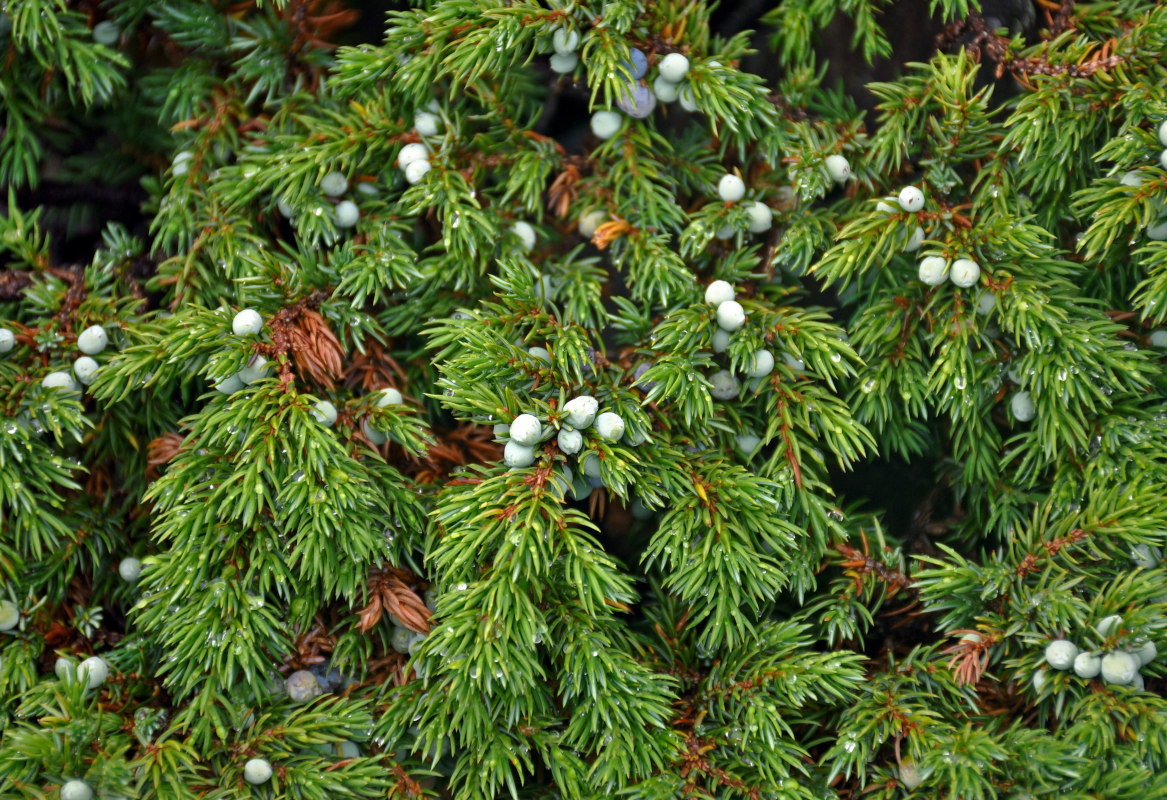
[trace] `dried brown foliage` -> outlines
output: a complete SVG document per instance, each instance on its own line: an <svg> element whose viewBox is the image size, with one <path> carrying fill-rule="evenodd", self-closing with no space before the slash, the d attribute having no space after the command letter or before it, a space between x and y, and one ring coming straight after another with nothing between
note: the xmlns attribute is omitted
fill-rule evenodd
<svg viewBox="0 0 1167 800"><path fill-rule="evenodd" d="M370 600L368 604L357 612L360 618L358 628L362 633L367 632L377 625L384 613L389 613L405 628L420 633L428 633L430 629L430 612L418 592L421 588L420 579L405 570L386 566L375 570L370 574L367 585Z"/></svg>

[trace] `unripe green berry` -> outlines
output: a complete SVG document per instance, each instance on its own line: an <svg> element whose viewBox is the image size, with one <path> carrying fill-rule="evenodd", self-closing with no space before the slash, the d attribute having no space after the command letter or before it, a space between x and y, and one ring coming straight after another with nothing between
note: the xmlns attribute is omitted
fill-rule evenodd
<svg viewBox="0 0 1167 800"><path fill-rule="evenodd" d="M120 38L121 32L117 25L113 21L105 20L94 26L92 33L93 38L96 43L109 47L115 46Z"/></svg>
<svg viewBox="0 0 1167 800"><path fill-rule="evenodd" d="M407 181L411 185L415 185L422 181L432 168L431 164L427 159L423 159L410 162L404 169L404 175Z"/></svg>
<svg viewBox="0 0 1167 800"><path fill-rule="evenodd" d="M269 363L263 355L256 354L249 360L248 364L235 375L243 385L249 385L267 376L270 371Z"/></svg>
<svg viewBox="0 0 1167 800"><path fill-rule="evenodd" d="M714 280L707 287L704 294L705 303L716 308L722 303L730 301L735 299L735 293L731 284L723 280Z"/></svg>
<svg viewBox="0 0 1167 800"><path fill-rule="evenodd" d="M659 76L652 82L652 90L657 100L661 103L669 103L674 102L678 99L679 93L679 84L666 80L663 76Z"/></svg>
<svg viewBox="0 0 1167 800"><path fill-rule="evenodd" d="M772 227L773 221L773 213L770 207L759 201L754 201L747 208L747 214L749 218L748 229L751 233L759 234L767 231Z"/></svg>
<svg viewBox="0 0 1167 800"><path fill-rule="evenodd" d="M388 439L386 434L372 426L367 418L361 421L361 431L371 444L375 446L383 445Z"/></svg>
<svg viewBox="0 0 1167 800"><path fill-rule="evenodd" d="M49 389L58 389L70 392L78 391L80 387L69 373L59 371L55 371L46 375L42 381L42 387Z"/></svg>
<svg viewBox="0 0 1167 800"><path fill-rule="evenodd" d="M913 186L905 186L900 191L897 199L902 210L913 213L922 210L924 206L925 200L923 192L917 187Z"/></svg>
<svg viewBox="0 0 1167 800"><path fill-rule="evenodd" d="M765 350L758 350L753 354L747 375L753 378L763 378L767 376L772 372L775 362L773 354Z"/></svg>
<svg viewBox="0 0 1167 800"><path fill-rule="evenodd" d="M429 151L426 145L422 143L411 143L403 146L398 156L398 165L403 171L409 164L419 161L428 161L429 155Z"/></svg>
<svg viewBox="0 0 1167 800"><path fill-rule="evenodd" d="M552 37L552 46L555 52L559 54L574 54L578 48L580 40L580 34L575 30L562 27L555 30Z"/></svg>
<svg viewBox="0 0 1167 800"><path fill-rule="evenodd" d="M583 213L579 218L578 229L579 234L586 239L591 239L599 226L608 220L609 215L605 210L599 209L592 209Z"/></svg>
<svg viewBox="0 0 1167 800"><path fill-rule="evenodd" d="M1096 627L1096 629L1101 636L1106 637L1117 635L1119 633L1123 621L1121 615L1110 615L1100 620Z"/></svg>
<svg viewBox="0 0 1167 800"><path fill-rule="evenodd" d="M731 337L731 333L719 327L714 332L712 338L712 348L714 353L719 354L724 353L728 347Z"/></svg>
<svg viewBox="0 0 1167 800"><path fill-rule="evenodd" d="M967 288L972 286L978 282L980 277L981 271L978 265L974 260L963 258L955 260L952 264L949 277L953 284L962 288Z"/></svg>
<svg viewBox="0 0 1167 800"><path fill-rule="evenodd" d="M403 403L403 396L400 391L392 387L387 387L377 391L375 403L377 407L386 407L392 405L398 405Z"/></svg>
<svg viewBox="0 0 1167 800"><path fill-rule="evenodd" d="M1140 667L1144 666L1152 662L1157 656L1157 647L1153 641L1147 641L1134 651L1134 655L1138 661Z"/></svg>
<svg viewBox="0 0 1167 800"><path fill-rule="evenodd" d="M225 395L231 395L245 387L242 381L237 375L232 375L215 384L215 388L221 393Z"/></svg>
<svg viewBox="0 0 1167 800"><path fill-rule="evenodd" d="M550 56L549 63L552 71L558 74L568 74L574 71L579 62L578 54L574 52L568 52L566 53L555 53Z"/></svg>

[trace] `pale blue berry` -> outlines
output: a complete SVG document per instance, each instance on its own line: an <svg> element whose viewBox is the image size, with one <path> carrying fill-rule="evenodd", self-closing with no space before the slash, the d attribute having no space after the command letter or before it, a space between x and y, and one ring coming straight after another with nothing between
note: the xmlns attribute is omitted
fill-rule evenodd
<svg viewBox="0 0 1167 800"><path fill-rule="evenodd" d="M141 573L141 563L139 559L131 557L126 557L119 562L118 568L119 576L128 583L136 582L139 578Z"/></svg>
<svg viewBox="0 0 1167 800"><path fill-rule="evenodd" d="M680 53L670 53L663 57L659 63L658 70L661 78L673 84L678 84L687 76L690 66L688 58Z"/></svg>
<svg viewBox="0 0 1167 800"><path fill-rule="evenodd" d="M6 353L11 351L15 346L15 334L10 330L6 328L0 328L0 353Z"/></svg>
<svg viewBox="0 0 1167 800"><path fill-rule="evenodd" d="M92 31L92 35L95 42L105 46L112 46L116 44L120 38L121 32L117 25L113 21L106 20L95 25Z"/></svg>
<svg viewBox="0 0 1167 800"><path fill-rule="evenodd" d="M344 174L338 171L334 171L327 174L321 179L320 186L322 192L326 195L335 197L344 194L348 188L348 181Z"/></svg>
<svg viewBox="0 0 1167 800"><path fill-rule="evenodd" d="M331 427L336 422L338 415L338 411L335 405L327 400L319 400L313 407L310 412L317 422L327 427Z"/></svg>
<svg viewBox="0 0 1167 800"><path fill-rule="evenodd" d="M358 205L354 202L350 200L344 200L337 205L334 210L334 217L337 226L341 228L347 228L355 226L360 217L360 210Z"/></svg>
<svg viewBox="0 0 1167 800"><path fill-rule="evenodd" d="M638 82L631 87L624 90L617 99L617 106L632 118L637 119L643 119L649 117L656 106L656 96L648 86L642 82Z"/></svg>
<svg viewBox="0 0 1167 800"><path fill-rule="evenodd" d="M714 280L707 287L704 295L705 303L712 306L717 307L722 303L730 301L735 299L735 293L731 284L723 280Z"/></svg>
<svg viewBox="0 0 1167 800"><path fill-rule="evenodd" d="M94 325L85 329L78 335L77 342L78 349L83 353L90 355L95 355L100 353L104 350L108 343L108 336L104 328L98 325Z"/></svg>
<svg viewBox="0 0 1167 800"><path fill-rule="evenodd" d="M602 438L611 441L617 441L624 435L625 429L625 423L621 416L613 412L603 412L596 417L595 422L595 431Z"/></svg>
<svg viewBox="0 0 1167 800"><path fill-rule="evenodd" d="M640 79L646 74L648 65L646 55L640 50L633 47L630 51L630 60L622 62L623 66L627 69L633 79Z"/></svg>
<svg viewBox="0 0 1167 800"><path fill-rule="evenodd" d="M422 143L410 143L402 147L398 157L398 163L401 169L405 169L408 165L417 161L427 161L429 157L429 151L426 145Z"/></svg>
<svg viewBox="0 0 1167 800"><path fill-rule="evenodd" d="M426 137L436 136L440 129L441 121L439 116L433 113L425 111L420 111L415 114L414 125L419 135Z"/></svg>
<svg viewBox="0 0 1167 800"><path fill-rule="evenodd" d="M508 467L515 468L520 468L529 466L535 462L535 453L532 447L520 444L512 438L505 446L504 451L504 462Z"/></svg>
<svg viewBox="0 0 1167 800"><path fill-rule="evenodd" d="M1045 649L1045 660L1050 667L1059 670L1067 670L1071 668L1079 653L1078 647L1068 640L1053 640Z"/></svg>
<svg viewBox="0 0 1167 800"><path fill-rule="evenodd" d="M726 174L720 180L718 184L718 193L721 199L727 203L735 203L741 200L745 196L746 187L743 180L735 174Z"/></svg>
<svg viewBox="0 0 1167 800"><path fill-rule="evenodd" d="M900 191L897 198L900 206L903 211L915 213L923 209L925 201L924 194L918 187L912 186L905 186Z"/></svg>
<svg viewBox="0 0 1167 800"><path fill-rule="evenodd" d="M557 438L557 443L560 450L564 453L570 455L578 453L582 449L583 441L583 436L579 432L569 428L564 428L559 431Z"/></svg>
<svg viewBox="0 0 1167 800"><path fill-rule="evenodd" d="M74 361L73 368L74 374L79 382L84 385L89 385L96 376L99 368L98 362L89 356L81 356Z"/></svg>
<svg viewBox="0 0 1167 800"><path fill-rule="evenodd" d="M411 185L415 185L421 182L432 168L432 166L428 160L423 159L413 161L404 167L404 175L407 182Z"/></svg>
<svg viewBox="0 0 1167 800"><path fill-rule="evenodd" d="M591 426L596 417L598 410L598 401L590 395L582 395L574 398L565 404L563 410L566 414L565 419L566 423L578 430L585 429Z"/></svg>
<svg viewBox="0 0 1167 800"><path fill-rule="evenodd" d="M234 334L238 336L242 336L259 334L262 330L263 326L263 320L259 313L253 309L248 308L240 311L233 317L232 327Z"/></svg>
<svg viewBox="0 0 1167 800"><path fill-rule="evenodd" d="M523 446L532 447L540 442L542 435L542 426L538 418L531 414L521 414L512 421L509 432L511 441Z"/></svg>
<svg viewBox="0 0 1167 800"><path fill-rule="evenodd" d="M623 116L617 112L611 111L597 111L592 116L590 123L591 130L596 137L602 140L606 140L611 138L617 134L623 123Z"/></svg>
<svg viewBox="0 0 1167 800"><path fill-rule="evenodd" d="M739 390L739 383L735 377L727 370L722 370L710 376L710 383L712 384L711 395L715 398L721 400L729 400L737 397Z"/></svg>
<svg viewBox="0 0 1167 800"><path fill-rule="evenodd" d="M731 333L739 329L744 325L746 317L743 307L737 301L729 300L718 305L716 311L716 319L719 326L724 330Z"/></svg>
<svg viewBox="0 0 1167 800"><path fill-rule="evenodd" d="M252 758L247 761L244 766L243 774L245 781L253 785L259 785L267 782L273 776L273 770L271 764L267 759L259 758Z"/></svg>
<svg viewBox="0 0 1167 800"><path fill-rule="evenodd" d="M93 796L93 792L87 783L79 779L72 779L62 784L59 795L61 800L92 800Z"/></svg>
<svg viewBox="0 0 1167 800"><path fill-rule="evenodd" d="M574 54L578 48L580 41L580 34L575 30L560 27L555 30L552 37L552 47L557 54Z"/></svg>
<svg viewBox="0 0 1167 800"><path fill-rule="evenodd" d="M847 158L839 154L833 154L826 157L824 164L831 179L836 183L842 184L852 177L852 170Z"/></svg>
<svg viewBox="0 0 1167 800"><path fill-rule="evenodd" d="M1091 679L1098 676L1101 670L1101 657L1091 652L1081 652L1076 657L1073 664L1073 669L1076 675L1085 679Z"/></svg>

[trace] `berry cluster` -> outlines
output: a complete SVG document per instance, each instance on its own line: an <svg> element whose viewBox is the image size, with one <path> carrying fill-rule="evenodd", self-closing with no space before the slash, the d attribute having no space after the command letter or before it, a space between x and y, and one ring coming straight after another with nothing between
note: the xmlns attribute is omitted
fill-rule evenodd
<svg viewBox="0 0 1167 800"><path fill-rule="evenodd" d="M564 404L562 413L546 426L537 416L527 413L515 417L510 424L495 425L495 434L505 438L504 463L512 469L520 469L532 465L536 458L535 447L554 436L558 449L567 456L578 455L584 448L584 431L589 429L601 439L613 442L623 439L627 444L636 445L644 440L626 431L626 425L621 415L610 411L600 412L597 399L589 395L580 395ZM581 457L583 473L577 478L568 467L563 468L567 477L565 490L570 487L572 495L577 500L586 498L594 487L602 486L598 459L585 457Z"/></svg>
<svg viewBox="0 0 1167 800"><path fill-rule="evenodd" d="M243 369L216 384L214 388L226 395L230 395L268 375L270 371L269 363L265 357L255 354ZM232 330L235 335L241 337L260 335L263 328L263 320L260 314L253 309L243 309L234 316L232 323Z"/></svg>
<svg viewBox="0 0 1167 800"><path fill-rule="evenodd" d="M1074 643L1065 639L1056 639L1045 648L1045 660L1050 668L1063 671L1072 669L1076 675L1087 680L1100 676L1108 684L1130 686L1140 690L1144 689L1144 678L1138 671L1157 657L1157 648L1153 641L1147 640L1135 650L1081 651ZM1105 638L1117 633L1122 623L1122 618L1116 614L1104 618L1097 624L1097 631ZM1037 671L1034 676L1035 687L1041 689L1048 677L1045 671Z"/></svg>
<svg viewBox="0 0 1167 800"><path fill-rule="evenodd" d="M108 344L108 334L102 326L94 325L83 330L77 337L77 347L83 354L74 361L73 374L63 371L50 372L42 379L42 387L47 388L55 388L71 392L80 391L81 385L88 385L95 379L99 369L99 364L92 356L102 353ZM6 352L12 348L14 342L11 338L11 331L0 330L0 352Z"/></svg>
<svg viewBox="0 0 1167 800"><path fill-rule="evenodd" d="M749 218L748 229L751 233L758 234L766 232L772 227L773 213L770 207L759 201L752 201L746 207L746 211ZM720 180L718 184L718 196L727 204L736 204L744 198L746 191L746 185L738 174L727 173ZM732 226L725 226L716 232L717 238L724 240L731 238L734 232Z"/></svg>
<svg viewBox="0 0 1167 800"><path fill-rule="evenodd" d="M918 278L928 286L938 286L949 280L958 287L967 288L974 286L979 282L981 274L980 266L975 260L968 258L959 258L954 260L938 255L927 255L918 262ZM889 197L877 203L877 210L886 213L895 213L899 211L916 214L924 209L925 197L923 191L917 187L909 185L902 188L895 198ZM907 252L913 252L919 249L925 239L925 230L918 225L904 248Z"/></svg>
<svg viewBox="0 0 1167 800"><path fill-rule="evenodd" d="M732 334L744 325L746 316L741 304L736 301L734 288L725 280L715 280L707 286L704 297L706 304L714 306L716 320L719 328L713 335L713 351L718 354L724 353L728 347ZM721 400L728 400L738 396L739 382L730 370L722 370L709 377L712 384L711 396ZM767 350L758 350L753 353L747 374L754 382L753 387L773 371L775 360L773 353ZM742 449L751 450L757 443L750 444L748 434L741 445ZM802 368L802 362L788 358L788 364L793 368Z"/></svg>

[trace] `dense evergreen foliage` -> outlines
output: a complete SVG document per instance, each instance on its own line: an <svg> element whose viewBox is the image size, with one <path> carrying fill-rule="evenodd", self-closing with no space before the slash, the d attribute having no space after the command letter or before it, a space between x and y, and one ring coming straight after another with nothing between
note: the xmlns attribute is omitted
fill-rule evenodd
<svg viewBox="0 0 1167 800"><path fill-rule="evenodd" d="M1144 798L1167 796L1167 618L1167 377L1167 9L1154 2L794 0L433 0L374 7L323 0L0 0L0 681L0 796L16 798L682 798ZM907 6L932 28L901 30Z"/></svg>

